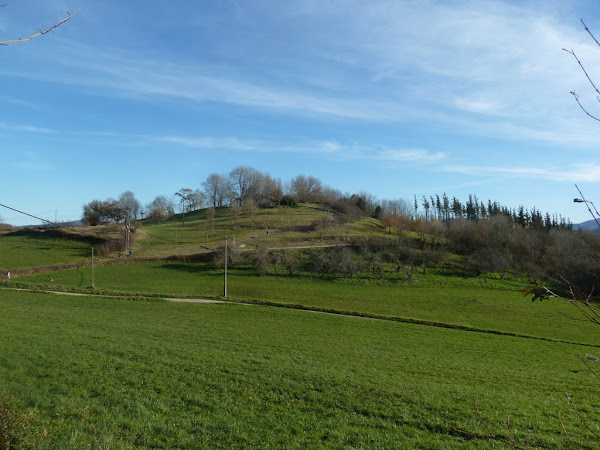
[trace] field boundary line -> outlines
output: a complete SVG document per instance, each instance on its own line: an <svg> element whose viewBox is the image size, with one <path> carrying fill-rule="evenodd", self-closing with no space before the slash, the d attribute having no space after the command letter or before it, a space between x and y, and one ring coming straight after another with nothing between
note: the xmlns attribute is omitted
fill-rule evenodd
<svg viewBox="0 0 600 450"><path fill-rule="evenodd" d="M463 325L394 316L385 316L374 314L315 307L297 304L290 304L248 299L247 300L212 299L190 298L179 298L160 296L151 296L137 295L71 292L47 289L32 289L12 287L1 287L0 289L62 295L115 298L129 299L133 298L159 300L177 303L220 304L237 304L247 306L264 306L289 309L355 318L359 318L392 322L403 323L462 331L488 334L557 343L589 347L600 348L600 344L584 343L516 333L485 329Z"/></svg>

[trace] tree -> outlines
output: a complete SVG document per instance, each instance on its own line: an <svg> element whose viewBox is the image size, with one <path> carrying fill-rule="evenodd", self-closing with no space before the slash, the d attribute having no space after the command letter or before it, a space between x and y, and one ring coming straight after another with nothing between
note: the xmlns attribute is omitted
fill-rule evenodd
<svg viewBox="0 0 600 450"><path fill-rule="evenodd" d="M210 231L214 231L215 208L211 206L207 208L205 212L205 216L207 221L206 225L207 227L207 233L210 227Z"/></svg>
<svg viewBox="0 0 600 450"><path fill-rule="evenodd" d="M136 199L134 194L130 191L125 191L120 195L119 199L119 203L120 207L128 213L130 219L137 219L139 215L141 207L140 202Z"/></svg>
<svg viewBox="0 0 600 450"><path fill-rule="evenodd" d="M99 225L103 222L105 215L104 213L103 202L99 200L93 200L83 206L83 212L82 221L86 224L90 226L95 226Z"/></svg>
<svg viewBox="0 0 600 450"><path fill-rule="evenodd" d="M321 181L314 177L302 175L299 175L292 179L290 188L292 195L294 195L300 203L308 203L317 201L319 198L321 193L322 187Z"/></svg>
<svg viewBox="0 0 600 450"><path fill-rule="evenodd" d="M259 193L263 176L259 171L253 168L245 166L239 166L232 170L229 175L233 192L237 200L242 202L248 199L255 200Z"/></svg>
<svg viewBox="0 0 600 450"><path fill-rule="evenodd" d="M158 223L165 219L170 213L171 206L169 201L164 195L159 195L146 207L149 217Z"/></svg>
<svg viewBox="0 0 600 450"><path fill-rule="evenodd" d="M250 199L245 199L247 200L244 200L242 205L242 209L247 216L250 220L250 224L252 229L256 228L255 227L256 218L257 212L257 206L254 200Z"/></svg>
<svg viewBox="0 0 600 450"><path fill-rule="evenodd" d="M180 198L181 209L182 213L182 220L185 224L185 213L202 206L204 199L204 194L199 190L194 190L187 188L184 188L175 193L175 195Z"/></svg>
<svg viewBox="0 0 600 450"><path fill-rule="evenodd" d="M280 205L283 195L282 181L278 178L272 178L269 174L265 174L263 178L261 183L259 195L264 203L268 206L271 205L276 206Z"/></svg>
<svg viewBox="0 0 600 450"><path fill-rule="evenodd" d="M126 212L124 212L119 201L110 198L104 201L94 200L83 206L83 214L82 218L83 222L91 226L99 225L110 222L121 222L126 216Z"/></svg>
<svg viewBox="0 0 600 450"><path fill-rule="evenodd" d="M260 276L264 275L271 265L271 261L268 250L265 246L259 244L255 248L252 253L251 262L254 268L258 270Z"/></svg>
<svg viewBox="0 0 600 450"><path fill-rule="evenodd" d="M297 251L288 250L281 253L278 257L277 262L284 267L290 277L292 276L295 271L297 271L301 264L301 261L298 255Z"/></svg>
<svg viewBox="0 0 600 450"><path fill-rule="evenodd" d="M329 216L327 215L322 215L313 221L312 225L314 230L319 234L319 240L322 241L323 236L326 230L331 226L332 222Z"/></svg>
<svg viewBox="0 0 600 450"><path fill-rule="evenodd" d="M65 17L52 26L48 28L23 38L4 40L0 41L0 45L7 45L13 43L20 43L28 41L48 33L53 31L66 22L77 12L78 8L74 12L70 13ZM0 5L0 7L4 7L6 5Z"/></svg>
<svg viewBox="0 0 600 450"><path fill-rule="evenodd" d="M225 201L231 197L231 183L229 179L226 175L222 175L212 172L202 184L202 186L205 192L209 202L214 207L220 207L224 206Z"/></svg>
<svg viewBox="0 0 600 450"><path fill-rule="evenodd" d="M385 234L390 233L391 233L392 228L397 227L400 222L400 217L396 214L387 212L382 215L381 220L381 221L384 226L384 230Z"/></svg>

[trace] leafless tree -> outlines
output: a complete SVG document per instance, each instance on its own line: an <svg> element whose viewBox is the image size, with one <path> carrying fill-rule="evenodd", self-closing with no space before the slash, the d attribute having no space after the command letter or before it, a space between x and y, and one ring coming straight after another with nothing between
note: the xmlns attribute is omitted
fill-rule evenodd
<svg viewBox="0 0 600 450"><path fill-rule="evenodd" d="M147 206L147 210L150 217L157 222L161 222L163 220L168 216L170 212L170 208L169 201L165 196L159 195L149 204Z"/></svg>
<svg viewBox="0 0 600 450"><path fill-rule="evenodd" d="M120 195L119 200L120 207L128 212L130 219L135 219L139 216L141 206L140 202L136 199L134 194L130 191L125 191Z"/></svg>
<svg viewBox="0 0 600 450"><path fill-rule="evenodd" d="M269 174L265 174L262 179L259 195L264 203L269 204L276 206L280 205L281 201L283 197L283 193L282 182L280 178L272 178Z"/></svg>
<svg viewBox="0 0 600 450"><path fill-rule="evenodd" d="M206 209L206 213L205 216L207 221L206 226L207 232L208 232L210 228L210 231L214 231L215 207L211 206Z"/></svg>
<svg viewBox="0 0 600 450"><path fill-rule="evenodd" d="M311 176L299 175L292 179L290 188L292 194L297 198L299 202L304 203L313 202L318 200L321 194L322 184L320 180Z"/></svg>
<svg viewBox="0 0 600 450"><path fill-rule="evenodd" d="M228 177L226 175L222 175L212 172L202 184L202 186L208 198L208 202L214 207L220 207L224 206L226 200L228 200L231 195L231 184Z"/></svg>
<svg viewBox="0 0 600 450"><path fill-rule="evenodd" d="M57 23L47 29L41 30L26 37L21 38L4 40L0 41L0 45L7 45L13 43L20 43L28 41L53 31L61 25L68 21L77 12L78 8L71 13L67 13L67 16L58 21ZM7 5L0 5L1 8Z"/></svg>
<svg viewBox="0 0 600 450"><path fill-rule="evenodd" d="M245 166L239 166L232 170L229 175L234 193L238 200L243 202L247 199L255 200L260 190L263 177L262 173L253 168Z"/></svg>

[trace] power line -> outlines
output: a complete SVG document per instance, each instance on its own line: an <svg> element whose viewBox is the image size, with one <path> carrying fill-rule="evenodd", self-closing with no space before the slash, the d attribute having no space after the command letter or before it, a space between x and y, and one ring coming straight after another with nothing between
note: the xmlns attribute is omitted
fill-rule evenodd
<svg viewBox="0 0 600 450"><path fill-rule="evenodd" d="M28 213L11 207L0 203L0 206L16 212L36 219L53 225L60 226L59 224L42 218L36 216Z"/></svg>
<svg viewBox="0 0 600 450"><path fill-rule="evenodd" d="M63 227L63 225L34 215L0 203L0 206L16 212L36 219L46 223L51 224L57 227ZM98 239L98 237L90 233L80 230L79 229L80 234L89 236L93 238ZM101 238L106 241L120 242L120 240L109 238ZM68 226L63 228L69 228Z"/></svg>

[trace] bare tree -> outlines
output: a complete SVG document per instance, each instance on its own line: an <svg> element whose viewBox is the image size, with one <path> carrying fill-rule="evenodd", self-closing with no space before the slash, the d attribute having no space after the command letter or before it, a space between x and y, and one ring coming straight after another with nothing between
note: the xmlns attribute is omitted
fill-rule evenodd
<svg viewBox="0 0 600 450"><path fill-rule="evenodd" d="M234 229L238 229L238 221L242 211L242 207L237 203L234 203L230 209L231 211L231 216L233 220L234 224Z"/></svg>
<svg viewBox="0 0 600 450"><path fill-rule="evenodd" d="M165 196L159 195L147 206L148 215L154 220L159 223L166 217L169 215L171 206L170 208L169 200Z"/></svg>
<svg viewBox="0 0 600 450"><path fill-rule="evenodd" d="M292 179L290 189L292 194L297 198L299 202L304 203L313 202L319 199L322 188L322 184L320 180L311 176L299 175Z"/></svg>
<svg viewBox="0 0 600 450"><path fill-rule="evenodd" d="M280 205L283 195L282 181L278 178L272 178L269 174L265 174L262 179L259 195L262 199L263 203L266 203L268 207L269 205L276 206Z"/></svg>
<svg viewBox="0 0 600 450"><path fill-rule="evenodd" d="M259 193L263 177L263 175L257 170L253 168L245 166L239 166L231 171L229 175L234 193L238 200L243 202L247 199L255 199Z"/></svg>
<svg viewBox="0 0 600 450"><path fill-rule="evenodd" d="M215 207L211 206L206 209L205 216L207 222L206 223L206 229L208 233L210 227L210 231L214 231Z"/></svg>
<svg viewBox="0 0 600 450"><path fill-rule="evenodd" d="M140 202L136 199L134 194L130 191L125 191L120 195L119 200L120 207L124 210L128 212L130 219L135 219L139 216L141 206Z"/></svg>
<svg viewBox="0 0 600 450"><path fill-rule="evenodd" d="M254 200L250 199L246 199L242 204L242 208L245 214L247 215L250 220L250 225L253 230L255 228L257 211L257 206Z"/></svg>
<svg viewBox="0 0 600 450"><path fill-rule="evenodd" d="M202 206L204 199L204 194L199 190L194 190L187 188L183 188L174 194L180 198L181 209L183 221L185 224L185 213Z"/></svg>
<svg viewBox="0 0 600 450"><path fill-rule="evenodd" d="M13 43L20 43L28 41L53 31L61 25L68 21L76 13L79 8L71 13L67 13L67 16L58 21L57 23L50 27L46 29L39 31L28 36L23 38L4 40L0 41L0 45L7 45ZM7 5L0 5L1 8Z"/></svg>
<svg viewBox="0 0 600 450"><path fill-rule="evenodd" d="M208 202L214 207L222 207L227 199L231 196L231 183L226 175L222 175L212 172L202 184L202 186L208 198Z"/></svg>

